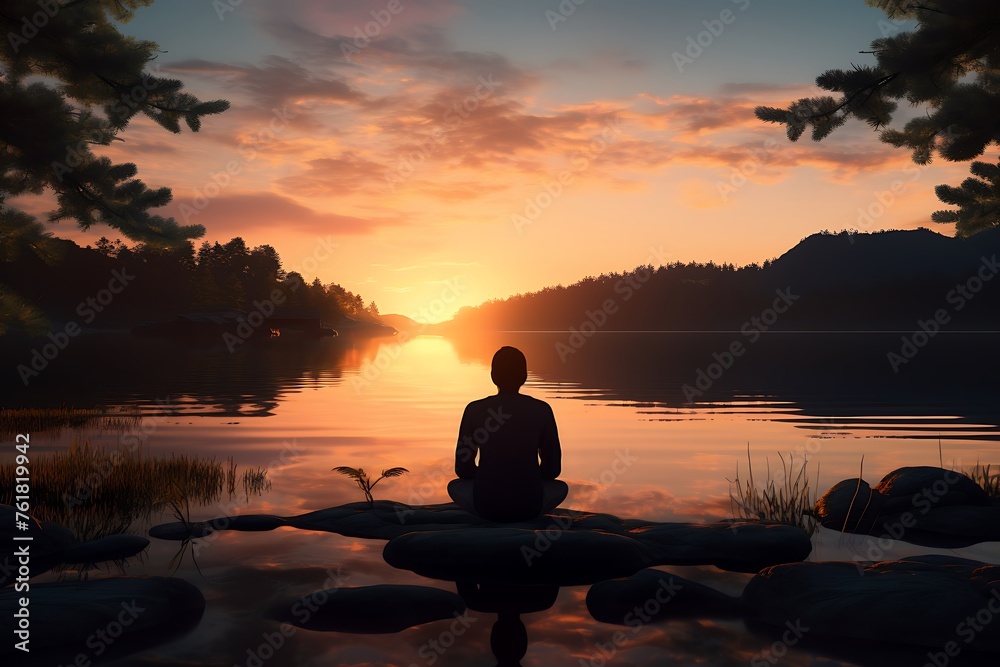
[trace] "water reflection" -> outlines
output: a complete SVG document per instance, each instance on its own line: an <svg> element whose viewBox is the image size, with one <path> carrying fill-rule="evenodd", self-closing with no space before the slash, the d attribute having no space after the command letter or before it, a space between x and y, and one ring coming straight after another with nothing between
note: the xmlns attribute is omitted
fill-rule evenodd
<svg viewBox="0 0 1000 667"><path fill-rule="evenodd" d="M940 431L975 439L1000 440L1000 391L993 380L1000 371L995 334L939 336L897 373L886 360L898 337L893 334L765 334L739 357L728 358L726 350L739 334L600 333L571 342L568 333L479 332L447 338L461 363L488 366L492 354L503 344L515 345L527 354L532 385L568 397L630 407L651 420L688 419L694 409L702 413L734 410L780 420L810 432L860 427L891 438L905 431L909 437L935 438ZM399 355L400 344L393 339L351 338L288 341L272 339L247 343L231 353L222 345L195 346L185 343L135 338L125 333L80 336L24 389L16 373L3 374L0 385L12 406L95 406L120 404L141 405L147 414L179 412L209 416L271 416L284 397L308 387L336 385L351 379L358 385L372 385ZM12 368L30 360L30 350L5 349L0 361Z"/></svg>
<svg viewBox="0 0 1000 667"><path fill-rule="evenodd" d="M785 422L818 434L860 427L885 437L897 436L935 438L944 431L966 439L1000 440L1000 390L993 380L1000 368L996 334L941 336L896 373L887 361L887 354L899 340L896 334L765 334L739 357L728 356L727 349L741 334L601 333L587 338L577 347L569 346L568 334L516 332L512 333L486 333L448 338L462 362L486 365L499 344L512 344L523 350L539 385L569 397L631 407L651 419L688 420L696 410L700 414L731 412Z"/></svg>
<svg viewBox="0 0 1000 667"><path fill-rule="evenodd" d="M343 464L378 469L402 464L413 472L382 491L381 498L428 503L445 502L461 408L469 401L492 392L486 368L499 345L514 345L525 351L531 374L526 392L552 402L565 446L564 471L572 490L567 505L657 520L720 518L728 516L727 482L752 439L755 454L815 442L821 444L822 488L857 473L861 454L865 454L865 476L878 477L899 465L938 463L937 436L943 436L945 454L996 461L1000 417L995 337L939 337L896 375L884 356L898 336L764 336L691 403L683 393L735 335L598 334L561 358L556 343L568 341L566 334L482 334L454 339L419 338L401 347L393 340L266 341L242 346L232 355L223 347L199 348L115 335L80 337L25 389L14 371L4 374L0 383L6 405L55 406L139 405L147 417L167 416L148 440L159 452L199 452L266 467L273 472L274 489L265 499L253 499L246 511L294 514L357 500L354 487L332 482L330 468ZM384 583L434 584L381 562L381 543L282 530L271 533L229 534L204 544L197 558L203 574L186 558L177 573L202 589L209 601L204 622L185 638L143 656L160 664L247 664L249 656L277 627L263 618L263 610L277 598L308 593L340 567L350 586ZM689 664L746 665L774 640L747 632L742 621L684 621L646 627L619 647L614 664ZM518 612L531 640L524 665L568 665L595 658L620 628L599 624L585 613L585 587L567 587L544 612ZM286 641L272 665L429 664L421 652L448 624L419 626L384 640L302 631ZM490 637L497 611L481 611L478 622L435 665L493 665ZM892 665L892 651L863 648L841 653L803 643L788 653L781 664L831 664ZM145 562L129 565L129 575L166 574L178 545L154 542ZM820 557L849 559L865 547L859 539L824 533L818 539ZM631 448L642 460L616 480L601 480L618 449ZM721 582L736 594L745 579L703 569L685 574L703 582ZM500 609L481 588L463 591L471 608ZM9 371L29 356L6 348L0 354ZM218 508L192 508L192 519L219 515ZM969 556L998 559L994 547ZM296 443L286 458L284 442Z"/></svg>
<svg viewBox="0 0 1000 667"><path fill-rule="evenodd" d="M557 599L559 591L558 586L531 586L484 584L458 582L455 587L469 609L498 615L490 635L490 647L499 667L515 667L521 664L529 645L528 632L521 618L522 614L545 611L551 608Z"/></svg>
<svg viewBox="0 0 1000 667"><path fill-rule="evenodd" d="M133 337L126 333L118 332L79 336L36 377L31 378L26 392L16 373L5 373L0 380L0 389L11 399L7 406L54 407L68 405L83 407L125 404L141 406L146 415L188 413L206 416L258 417L271 415L283 397L304 387L337 384L377 354L381 341L375 338L357 337L283 340L278 338L247 342L230 353L225 346ZM9 368L31 362L30 350L5 348L0 354L0 361Z"/></svg>

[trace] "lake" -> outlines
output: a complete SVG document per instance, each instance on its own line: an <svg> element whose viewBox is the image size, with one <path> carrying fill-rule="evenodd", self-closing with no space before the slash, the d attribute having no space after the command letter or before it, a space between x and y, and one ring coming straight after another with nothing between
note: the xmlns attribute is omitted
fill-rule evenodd
<svg viewBox="0 0 1000 667"><path fill-rule="evenodd" d="M563 449L563 476L571 490L564 507L660 521L709 521L732 517L728 480L746 473L748 450L758 479L782 469L778 454L809 459L808 471L819 494L840 480L861 475L872 484L898 466L940 464L961 468L1000 461L1000 407L995 334L940 335L895 370L886 357L900 348L900 333L770 333L751 343L738 332L640 333L491 332L452 338L271 340L244 344L231 354L222 346L199 347L109 334L79 337L24 389L12 368L30 358L30 352L5 350L4 407L123 405L141 409L144 451L152 455L195 454L269 469L272 489L259 498L190 509L192 520L238 513L297 514L363 499L353 482L330 471L341 465L377 470L404 465L411 474L382 481L374 497L416 504L446 503L459 419L466 402L495 392L489 376L490 357L501 344L515 345L526 353L530 375L523 391L552 404ZM198 572L188 552L176 573L202 589L208 603L202 623L185 636L114 664L250 665L277 625L261 617L273 602L317 591L333 578L345 586L411 582L453 590L453 585L391 568L380 557L385 542L283 528L270 532L218 532L197 547ZM592 620L584 604L587 587L566 587L550 610L524 615L530 643L524 665L746 665L765 656L775 640L734 620L688 620L645 626L618 643L611 640L619 628ZM296 631L264 665L493 665L488 636L495 616L470 611L468 627L438 648L450 622L436 622L387 636ZM780 665L924 664L926 650L903 652L883 646L814 645L802 643L781 656ZM862 558L870 539L820 529L814 537L813 560ZM66 431L31 436L34 456L68 446L75 438L116 447L121 434ZM124 565L127 574L168 574L178 544L154 540L144 558ZM737 595L749 577L707 567L661 568ZM956 550L933 550L897 542L885 558L937 551L1000 564L1000 544L992 543ZM734 341L744 342L742 355L726 356Z"/></svg>

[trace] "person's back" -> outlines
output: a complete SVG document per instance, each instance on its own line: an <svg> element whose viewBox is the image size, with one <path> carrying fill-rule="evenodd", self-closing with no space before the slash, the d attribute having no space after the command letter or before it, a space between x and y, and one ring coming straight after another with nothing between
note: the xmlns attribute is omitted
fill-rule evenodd
<svg viewBox="0 0 1000 667"><path fill-rule="evenodd" d="M456 459L456 472L460 478L474 480L474 501L477 514L495 521L514 521L532 518L542 513L543 480L553 480L560 474L560 449L554 416L548 403L519 393L501 393L469 403L463 416ZM479 454L478 466L474 463L477 449Z"/></svg>
<svg viewBox="0 0 1000 667"><path fill-rule="evenodd" d="M514 348L504 347L494 356L492 376L499 389L497 394L469 403L463 414L456 451L456 473L460 479L449 484L449 494L464 508L492 521L509 522L528 520L554 508L567 496L568 486L555 479L561 471L561 451L553 412L548 403L517 392L526 377L526 363L522 354Z"/></svg>

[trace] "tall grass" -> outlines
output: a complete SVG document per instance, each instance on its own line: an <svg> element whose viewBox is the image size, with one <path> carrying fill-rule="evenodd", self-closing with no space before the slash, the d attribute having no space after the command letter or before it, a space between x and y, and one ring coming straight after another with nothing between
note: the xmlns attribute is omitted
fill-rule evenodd
<svg viewBox="0 0 1000 667"><path fill-rule="evenodd" d="M66 525L78 539L85 540L128 531L135 522L148 520L151 515L171 506L190 503L205 505L218 501L225 490L231 499L235 494L236 481L240 480L247 498L271 489L266 469L248 469L240 476L234 461L230 457L227 468L215 460L181 455L156 458L145 455L141 447L112 449L91 446L89 440L75 441L67 450L33 458L31 468L31 513L40 520ZM15 464L11 463L0 464L0 503L12 504L15 495L13 485Z"/></svg>
<svg viewBox="0 0 1000 667"><path fill-rule="evenodd" d="M977 462L972 468L960 471L981 487L992 497L996 499L1000 499L1000 465L996 469L990 464L982 464Z"/></svg>
<svg viewBox="0 0 1000 667"><path fill-rule="evenodd" d="M956 472L960 472L968 477L982 488L994 499L1000 499L1000 466L994 468L992 464L983 464L979 461L971 468L964 469L957 466L953 459L950 469ZM940 437L938 442L939 454L939 466L944 469L943 458L943 446Z"/></svg>
<svg viewBox="0 0 1000 667"><path fill-rule="evenodd" d="M741 480L738 463L736 478L730 481L730 498L734 518L778 522L799 527L811 536L818 526L814 508L816 501L815 490L810 487L810 481L807 474L808 458L804 457L797 462L793 453L788 454L788 461L780 452L781 469L772 474L768 458L766 460L766 475L763 480L755 478L748 444L747 456L748 464L748 477ZM816 482L818 487L819 470L817 465Z"/></svg>
<svg viewBox="0 0 1000 667"><path fill-rule="evenodd" d="M48 408L8 408L0 409L0 434L32 433L46 431L60 432L65 428L81 429L85 428L113 432L124 432L136 429L141 424L141 413L137 407L131 406L111 409L101 408L76 408L70 407Z"/></svg>

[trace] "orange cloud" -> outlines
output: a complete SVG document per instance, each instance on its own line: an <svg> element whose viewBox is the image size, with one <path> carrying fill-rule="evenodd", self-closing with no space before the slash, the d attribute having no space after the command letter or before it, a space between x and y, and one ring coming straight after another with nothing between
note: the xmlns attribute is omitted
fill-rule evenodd
<svg viewBox="0 0 1000 667"><path fill-rule="evenodd" d="M276 180L277 184L286 191L305 196L334 196L354 192L385 192L387 168L383 165L362 157L350 150L335 158L320 158L307 161L308 169L304 172Z"/></svg>
<svg viewBox="0 0 1000 667"><path fill-rule="evenodd" d="M241 193L223 195L207 200L207 204L194 215L189 211L194 202L186 202L186 207L175 201L163 209L164 214L172 216L181 221L205 225L216 237L234 236L246 234L256 229L273 231L281 229L320 234L367 234L382 226L402 224L397 218L364 218L317 211L301 204L290 198L272 193Z"/></svg>

